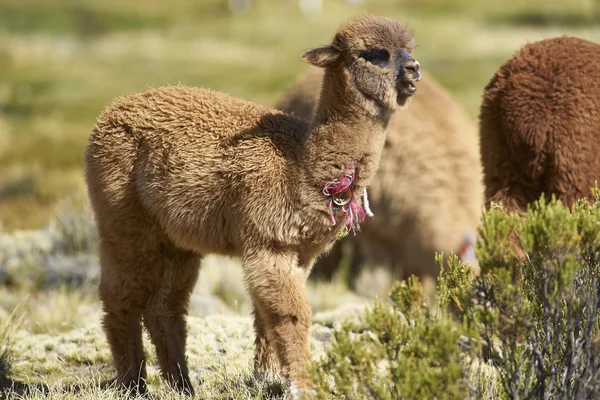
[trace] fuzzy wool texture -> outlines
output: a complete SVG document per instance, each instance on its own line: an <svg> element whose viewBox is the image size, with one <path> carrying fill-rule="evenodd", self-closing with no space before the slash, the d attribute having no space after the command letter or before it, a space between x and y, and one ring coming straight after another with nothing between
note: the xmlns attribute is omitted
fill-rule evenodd
<svg viewBox="0 0 600 400"><path fill-rule="evenodd" d="M544 194L549 199L553 194L566 205L570 207L578 198L587 198L591 201L590 189L600 177L600 45L583 39L563 36L543 40L525 45L500 67L485 89L480 112L481 151L483 164L486 203L501 203L510 211L524 212L529 204Z"/></svg>
<svg viewBox="0 0 600 400"><path fill-rule="evenodd" d="M350 274L356 277L365 266L383 266L391 273L391 277L399 279L415 274L423 278L436 278L439 268L434 259L435 252L459 253L466 233L476 233L483 204L483 189L478 137L476 129L464 110L430 74L423 72L423 81L417 82L417 92L405 109L398 111L391 117L379 169L369 187L370 205L375 217L366 220L359 235L344 240L352 243L354 250ZM324 73L313 67L297 79L282 96L275 107L302 119L311 120L316 105ZM314 268L314 276L330 279L336 270L344 253L340 242L328 255L318 260Z"/></svg>
<svg viewBox="0 0 600 400"><path fill-rule="evenodd" d="M348 165L355 165L357 186L368 187L377 169L385 139L388 116L412 94L408 89L419 65L408 54L414 49L414 40L401 24L388 18L364 15L341 26L330 44L303 52L302 59L325 69L326 79L315 118L308 123L283 113L209 89L177 86L155 88L116 99L100 116L89 141L85 159L88 189L98 228L101 272L99 293L105 313L103 323L117 371L118 382L140 393L145 392L145 355L141 340L142 320L155 346L162 377L180 392L194 393L185 357L187 331L184 323L191 293L198 278L198 267L201 257L210 254L241 257L247 289L254 306L256 341L255 370L281 368L282 375L300 389L309 385L302 376L309 357L308 338L312 315L306 292L306 278L316 257L328 249L345 223L331 224L327 200L322 192L325 183L340 175ZM384 68L366 62L361 56L365 49L385 49L391 62ZM363 190L354 190L352 200L359 203Z"/></svg>

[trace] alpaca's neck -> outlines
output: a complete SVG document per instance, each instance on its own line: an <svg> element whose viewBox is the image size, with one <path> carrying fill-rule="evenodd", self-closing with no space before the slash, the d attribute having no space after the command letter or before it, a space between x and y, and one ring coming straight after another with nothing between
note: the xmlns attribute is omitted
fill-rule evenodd
<svg viewBox="0 0 600 400"><path fill-rule="evenodd" d="M368 185L378 166L385 139L385 131L390 114L389 110L383 111L373 102L365 103L364 97L348 88L350 86L342 82L343 77L326 71L320 98L305 146L304 158L305 176L311 186L321 187L327 182L339 177L348 166L352 165L356 167L356 183L362 186Z"/></svg>

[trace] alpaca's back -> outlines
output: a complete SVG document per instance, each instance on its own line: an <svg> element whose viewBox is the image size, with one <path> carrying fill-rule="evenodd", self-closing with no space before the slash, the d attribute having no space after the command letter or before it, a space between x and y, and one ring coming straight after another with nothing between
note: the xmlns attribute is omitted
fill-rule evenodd
<svg viewBox="0 0 600 400"><path fill-rule="evenodd" d="M86 171L91 200L99 216L100 236L106 224L126 224L143 219L182 248L204 253L212 252L228 254L239 248L237 227L241 222L264 229L280 229L281 221L267 221L260 209L272 207L286 208L292 194L281 190L287 180L296 179L292 171L307 127L306 123L257 104L205 89L177 86L153 89L118 99L99 117L87 150Z"/></svg>
<svg viewBox="0 0 600 400"><path fill-rule="evenodd" d="M542 193L549 197L553 194L567 204L571 204L580 197L589 197L589 189L600 176L600 68L600 45L577 38L561 37L528 44L502 65L486 87L480 113L481 147L487 201L504 202L507 208L524 211L529 203L539 198Z"/></svg>
<svg viewBox="0 0 600 400"><path fill-rule="evenodd" d="M477 133L475 128L464 111L441 86L425 73L423 81L419 82L417 93L406 109L395 113L389 123L387 139L379 169L369 188L369 197L375 217L367 221L355 239L361 248L359 252L368 265L384 265L391 269L397 277L404 277L412 273L423 276L436 276L438 269L434 261L435 252L459 252L464 233L475 233L483 200L483 192ZM299 78L283 96L277 108L303 118L308 118L318 97L322 75L319 70L312 70ZM320 260L313 270L315 275L330 275L337 266L342 252L334 250L331 255Z"/></svg>

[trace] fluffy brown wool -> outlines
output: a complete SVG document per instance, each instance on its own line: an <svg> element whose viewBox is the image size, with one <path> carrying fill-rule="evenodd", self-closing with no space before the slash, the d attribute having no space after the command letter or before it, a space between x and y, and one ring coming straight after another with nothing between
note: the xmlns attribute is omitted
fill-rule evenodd
<svg viewBox="0 0 600 400"><path fill-rule="evenodd" d="M483 191L478 137L476 129L466 113L449 94L429 74L424 73L425 78L419 84L419 94L413 98L408 108L392 115L379 169L368 188L369 198L375 217L364 224L360 235L340 241L328 255L318 259L312 274L318 278L330 279L337 268L343 255L342 245L352 245L350 270L351 285L364 266L385 266L397 280L413 274L431 282L440 271L434 260L435 252L463 254L463 259L478 267L475 259L467 257L472 247L483 204ZM276 108L307 120L311 118L318 99L323 73L318 69L312 68L306 73L301 75L283 95Z"/></svg>
<svg viewBox="0 0 600 400"><path fill-rule="evenodd" d="M120 98L100 115L86 151L86 178L99 233L101 271L100 294L105 314L103 323L121 384L144 392L146 375L141 326L142 319L156 348L162 374L178 391L193 392L185 359L186 326L185 319L190 294L196 282L200 258L208 253L241 256L247 286L255 308L256 348L255 370L280 368L283 375L291 380L292 388L306 388L310 383L301 377L308 359L308 335L311 313L304 286L315 258L329 247L346 224L343 213L335 212L336 225L332 225L328 199L323 193L324 184L341 176L348 165L356 164L356 187L352 199L357 202L378 166L389 116L415 92L413 81L419 78L418 63L409 55L414 47L413 36L398 23L387 18L366 15L341 26L331 44L303 52L303 60L325 69L324 87L314 119L307 123L283 113L215 91L181 86L158 88Z"/></svg>
<svg viewBox="0 0 600 400"><path fill-rule="evenodd" d="M570 37L558 37L525 45L511 58L501 66L485 89L480 115L481 149L484 177L486 202L503 203L508 210L524 212L528 204L544 194L547 199L554 195L566 205L570 205L579 198L591 199L590 188L600 176L600 45L582 39Z"/></svg>

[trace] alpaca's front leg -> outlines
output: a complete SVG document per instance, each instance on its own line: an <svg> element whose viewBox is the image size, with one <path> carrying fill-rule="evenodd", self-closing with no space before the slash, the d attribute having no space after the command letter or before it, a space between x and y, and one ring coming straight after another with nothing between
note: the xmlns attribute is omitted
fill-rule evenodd
<svg viewBox="0 0 600 400"><path fill-rule="evenodd" d="M270 332L269 338L272 342L280 362L282 375L291 380L292 384L297 387L307 386L308 382L304 376L307 363L309 359L308 346L308 336L311 319L311 310L307 299L305 283L306 279L305 270L298 266L297 254L266 250L255 250L244 255L243 262L245 276L250 293L255 306L259 311L266 332Z"/></svg>
<svg viewBox="0 0 600 400"><path fill-rule="evenodd" d="M254 327L256 336L255 341L256 351L255 349L254 370L256 375L260 375L275 372L279 372L279 362L274 343L269 336L270 332L268 331L260 311L255 305L253 310L254 320Z"/></svg>

